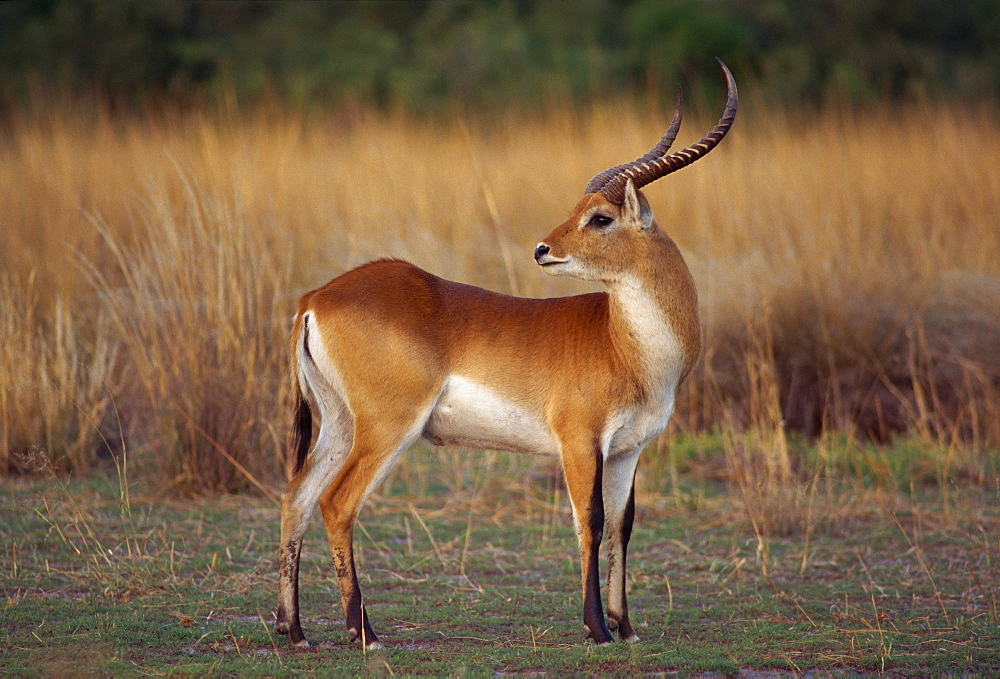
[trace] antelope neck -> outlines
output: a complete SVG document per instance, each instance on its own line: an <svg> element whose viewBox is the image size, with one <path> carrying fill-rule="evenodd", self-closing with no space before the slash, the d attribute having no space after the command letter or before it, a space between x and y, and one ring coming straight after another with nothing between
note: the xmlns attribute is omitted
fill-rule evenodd
<svg viewBox="0 0 1000 679"><path fill-rule="evenodd" d="M616 335L632 344L639 358L639 368L649 387L664 386L663 381L675 384L685 372L690 362L690 338L686 337L687 326L682 322L685 313L690 313L691 303L684 298L693 291L686 268L676 274L671 267L662 266L645 272L641 275L630 273L608 284L611 320Z"/></svg>

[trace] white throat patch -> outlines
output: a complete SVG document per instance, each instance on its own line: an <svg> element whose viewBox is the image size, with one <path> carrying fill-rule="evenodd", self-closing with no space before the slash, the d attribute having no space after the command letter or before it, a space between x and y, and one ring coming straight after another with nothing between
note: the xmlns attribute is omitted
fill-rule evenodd
<svg viewBox="0 0 1000 679"><path fill-rule="evenodd" d="M646 375L654 384L664 380L671 382L671 392L675 387L683 366L683 348L670 322L655 297L636 279L628 277L616 282L612 291L613 302L618 304L624 317L639 345L643 365L646 369Z"/></svg>

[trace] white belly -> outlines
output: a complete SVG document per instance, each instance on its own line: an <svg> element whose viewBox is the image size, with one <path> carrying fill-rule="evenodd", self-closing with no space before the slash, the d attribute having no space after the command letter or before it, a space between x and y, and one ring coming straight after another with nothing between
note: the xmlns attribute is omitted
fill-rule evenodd
<svg viewBox="0 0 1000 679"><path fill-rule="evenodd" d="M448 378L424 429L423 436L436 445L459 445L485 449L558 456L559 448L557 440L543 419L517 403L511 402L489 388L457 375L453 375Z"/></svg>

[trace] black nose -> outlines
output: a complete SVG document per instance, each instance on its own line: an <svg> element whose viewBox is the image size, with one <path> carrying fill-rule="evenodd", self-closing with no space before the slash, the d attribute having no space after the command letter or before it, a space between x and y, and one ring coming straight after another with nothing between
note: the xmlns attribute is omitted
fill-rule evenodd
<svg viewBox="0 0 1000 679"><path fill-rule="evenodd" d="M542 257L550 252L550 247L543 243L539 243L534 252L534 257L537 261Z"/></svg>

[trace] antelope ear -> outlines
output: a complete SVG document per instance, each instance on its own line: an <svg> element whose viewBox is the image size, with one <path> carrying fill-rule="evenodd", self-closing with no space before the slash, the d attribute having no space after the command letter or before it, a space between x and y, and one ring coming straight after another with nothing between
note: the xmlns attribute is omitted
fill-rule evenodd
<svg viewBox="0 0 1000 679"><path fill-rule="evenodd" d="M622 212L623 220L631 223L641 230L646 230L650 228L653 222L653 217L651 208L646 198L635 187L632 179L630 177L626 184L624 194L624 200L622 206Z"/></svg>

